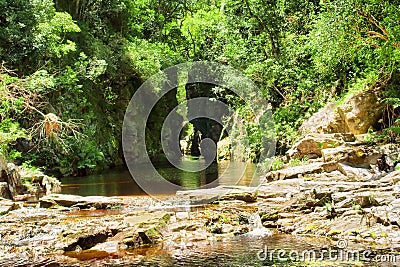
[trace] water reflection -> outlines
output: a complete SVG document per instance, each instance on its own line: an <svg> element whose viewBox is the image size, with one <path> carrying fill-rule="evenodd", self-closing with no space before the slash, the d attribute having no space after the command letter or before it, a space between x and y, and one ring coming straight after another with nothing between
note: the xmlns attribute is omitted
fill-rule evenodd
<svg viewBox="0 0 400 267"><path fill-rule="evenodd" d="M224 266L225 267L243 267L250 266L254 267L277 266L323 266L327 267L348 266L377 266L377 263L370 263L356 260L344 261L337 259L330 259L325 253L324 260L317 257L318 253L333 246L332 242L328 239L308 237L299 237L288 235L274 235L270 237L262 238L243 235L224 239L224 242L208 240L210 241L197 242L188 246L176 246L168 244L168 242L157 245L126 250L113 259L108 258L106 263L111 263L117 266L132 266L142 267L146 266L173 267L179 266L204 267ZM91 263L95 261L99 262L99 258L103 255L87 255L80 253L74 256L81 260L88 260L87 256L98 257L84 263ZM389 264L380 263L379 266L398 266L398 264L388 263ZM359 250L363 247L361 245L354 248L354 250ZM305 251L305 257L303 260L299 255L303 255ZM314 258L312 251L317 252Z"/></svg>
<svg viewBox="0 0 400 267"><path fill-rule="evenodd" d="M115 196L119 195L123 196L132 195L143 195L145 194L137 184L133 180L130 175L128 170L124 169L118 169L116 170L112 170L99 174L92 175L84 177L65 177L60 179L62 184L62 193L66 194L70 194L86 196L96 195L107 196Z"/></svg>
<svg viewBox="0 0 400 267"><path fill-rule="evenodd" d="M167 180L186 189L207 188L214 187L220 185L236 185L255 186L259 181L257 177L253 179L255 169L255 165L251 164L247 164L247 169L245 163L235 163L227 161L212 164L203 171L195 172L183 171L182 169L190 169L190 167L195 165L204 164L201 160L190 158L186 158L180 163L181 170L167 164L156 166L157 171ZM112 196L122 196L145 195L145 193L135 182L127 169L114 169L103 173L82 177L66 177L61 179L62 185L62 193L69 194L75 194L85 196L95 195ZM135 173L150 183L153 183L154 193L171 194L176 193L172 192L157 191L158 185L151 170L144 168Z"/></svg>

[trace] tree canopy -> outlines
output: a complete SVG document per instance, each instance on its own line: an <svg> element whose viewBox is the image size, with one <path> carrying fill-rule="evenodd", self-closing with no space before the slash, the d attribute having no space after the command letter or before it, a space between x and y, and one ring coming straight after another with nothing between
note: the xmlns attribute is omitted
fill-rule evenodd
<svg viewBox="0 0 400 267"><path fill-rule="evenodd" d="M393 134L397 131L400 100L399 76L400 50L400 2L375 0L300 1L296 0L134 0L32 0L0 0L0 112L0 152L12 159L50 168L60 175L76 174L122 163L120 139L122 119L129 99L138 87L152 75L169 66L188 61L207 60L229 65L239 69L255 81L273 107L278 137L278 153L284 152L297 136L297 129L303 121L328 101L339 99L349 91L379 85L392 117L383 127L390 127ZM153 154L160 153L159 143L155 142L150 146ZM25 147L18 141L21 137L32 141ZM159 108L170 108L166 100Z"/></svg>

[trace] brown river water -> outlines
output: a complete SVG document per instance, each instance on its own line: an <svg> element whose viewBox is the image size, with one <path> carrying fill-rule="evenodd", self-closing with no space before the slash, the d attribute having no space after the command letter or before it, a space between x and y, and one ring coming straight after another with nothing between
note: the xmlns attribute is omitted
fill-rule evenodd
<svg viewBox="0 0 400 267"><path fill-rule="evenodd" d="M183 171L172 166L166 165L162 165L156 166L157 171L167 180L176 184L183 186L187 189L195 189L217 180L216 185L234 185L253 186L257 185L259 181L259 177L255 174L256 168L255 164L247 163L248 164L240 163L235 164L227 161L224 161L217 164L213 164L204 171L194 172ZM62 193L67 194L71 194L85 196L95 195L108 196L132 196L145 195L145 193L134 180L127 169L113 169L105 172L84 177L66 177L61 179L62 185ZM194 165L199 161L192 159L182 160L182 167ZM139 176L144 177L151 175L145 168L144 170L138 170ZM157 188L157 184L154 184L155 188ZM176 192L170 192L171 195Z"/></svg>

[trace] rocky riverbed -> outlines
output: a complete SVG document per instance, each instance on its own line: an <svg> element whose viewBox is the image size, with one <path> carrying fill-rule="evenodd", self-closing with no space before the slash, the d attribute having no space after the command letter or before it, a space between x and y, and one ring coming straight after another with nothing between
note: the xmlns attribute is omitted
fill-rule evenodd
<svg viewBox="0 0 400 267"><path fill-rule="evenodd" d="M140 266L153 254L166 253L172 257L186 253L189 247L192 251L207 251L211 243L224 243L237 236L253 235L265 239L283 235L316 237L315 244L335 247L340 242L372 250L399 255L400 247L400 172L395 166L399 159L399 149L397 145L369 146L362 137L345 134L315 134L306 136L292 147L284 159L286 163L282 169L269 172L258 187L222 186L210 189L183 191L162 201L157 201L149 197L87 197L49 193L37 202L30 202L16 194L14 200L0 199L0 253L2 266L81 266L97 264L121 265L134 264Z"/></svg>
<svg viewBox="0 0 400 267"><path fill-rule="evenodd" d="M184 249L205 245L210 242L217 242L226 238L251 232L259 226L259 218L257 214L257 206L243 201L221 201L217 204L206 205L191 207L183 205L158 205L149 197L132 198L102 197L84 197L52 194L43 198L38 204L32 205L21 202L17 203L2 199L0 203L3 210L0 232L1 239L0 250L2 257L0 261L2 266L13 266L27 264L45 265L49 264L72 265L89 264L100 260L117 264L128 263L139 263L142 257L135 252L160 244L167 247L170 253L176 253ZM266 230L262 235L269 235L270 231Z"/></svg>
<svg viewBox="0 0 400 267"><path fill-rule="evenodd" d="M399 147L395 145L370 146L364 142L364 136L360 136L337 134L316 134L306 136L296 144L287 154L287 161L297 157L308 157L312 159L297 166L284 168L280 170L270 172L266 178L269 182L263 183L258 190L259 213L265 227L276 229L281 232L295 234L309 234L317 236L328 236L335 240L350 240L356 242L361 242L375 247L396 250L400 250L400 234L399 230L400 220L400 171L396 170L395 164L399 159Z"/></svg>

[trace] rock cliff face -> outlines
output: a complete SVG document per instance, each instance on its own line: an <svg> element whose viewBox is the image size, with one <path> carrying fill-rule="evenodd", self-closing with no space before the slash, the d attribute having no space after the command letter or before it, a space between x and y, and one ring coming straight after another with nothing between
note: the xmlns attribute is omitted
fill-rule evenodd
<svg viewBox="0 0 400 267"><path fill-rule="evenodd" d="M0 197L2 198L14 200L20 200L28 198L32 196L38 196L54 192L58 192L60 189L60 182L55 178L45 175L39 171L35 172L24 170L12 163L7 163L0 154ZM24 184L23 179L24 177L27 178L28 182Z"/></svg>
<svg viewBox="0 0 400 267"><path fill-rule="evenodd" d="M367 133L368 129L377 125L379 120L382 116L384 106L380 101L378 94L372 90L353 93L346 97L343 103L339 103L331 102L303 123L299 130L300 134L317 133L345 133L360 134Z"/></svg>
<svg viewBox="0 0 400 267"><path fill-rule="evenodd" d="M11 163L7 163L3 158L1 154L0 156L0 197L14 200L14 198L17 194L21 194L25 191L26 187L22 185L21 181L20 176L15 165Z"/></svg>

